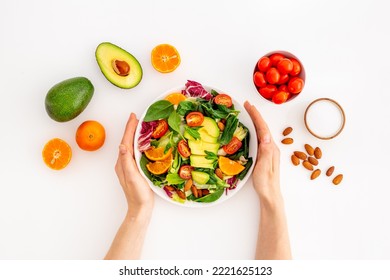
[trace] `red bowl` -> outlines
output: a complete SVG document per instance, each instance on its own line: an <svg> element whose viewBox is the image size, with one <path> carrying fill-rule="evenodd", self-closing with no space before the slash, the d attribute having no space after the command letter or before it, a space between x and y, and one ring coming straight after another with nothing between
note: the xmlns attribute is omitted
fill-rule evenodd
<svg viewBox="0 0 390 280"><path fill-rule="evenodd" d="M301 67L301 70L298 75L297 75L293 77L298 77L302 79L304 83L301 91L297 94L288 93L288 97L286 101L280 104L282 104L283 104L291 101L301 95L304 88L304 85L306 81L306 75L304 67L302 63L296 56L289 52L285 51L277 50L279 51L273 51L268 53L261 57L269 57L274 54L280 54L284 56L286 58L292 58L298 61ZM266 100L275 104L279 104L280 103L277 103L273 102L272 98L270 98L271 94L270 92L268 96L264 96L261 92L260 94L260 87L255 84L255 82L254 81L254 85L258 93ZM254 68L253 75L254 78L255 73L259 71L261 72L258 67L258 60ZM283 84L273 84L278 88ZM289 74L289 80L292 78ZM287 86L288 82L284 84ZM265 75L264 71L263 74Z"/></svg>

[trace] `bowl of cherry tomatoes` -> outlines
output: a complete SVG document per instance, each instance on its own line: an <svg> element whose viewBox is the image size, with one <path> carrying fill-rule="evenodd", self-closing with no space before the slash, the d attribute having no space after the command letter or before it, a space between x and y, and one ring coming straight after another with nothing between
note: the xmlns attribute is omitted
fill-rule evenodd
<svg viewBox="0 0 390 280"><path fill-rule="evenodd" d="M258 60L255 66L253 74L253 82L259 94L267 100L276 104L282 104L290 101L297 97L302 91L304 87L306 75L305 74L305 70L300 60L294 55L286 51L274 51L266 54Z"/></svg>

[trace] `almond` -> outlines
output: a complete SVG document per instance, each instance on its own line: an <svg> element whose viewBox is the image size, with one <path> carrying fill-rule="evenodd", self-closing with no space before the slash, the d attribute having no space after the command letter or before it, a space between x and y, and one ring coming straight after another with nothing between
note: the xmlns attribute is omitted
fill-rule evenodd
<svg viewBox="0 0 390 280"><path fill-rule="evenodd" d="M326 174L328 177L332 175L334 171L335 167L333 166L331 166L326 172Z"/></svg>
<svg viewBox="0 0 390 280"><path fill-rule="evenodd" d="M286 127L288 128L284 129L283 134L285 136L289 135L293 130L292 127Z"/></svg>
<svg viewBox="0 0 390 280"><path fill-rule="evenodd" d="M282 140L281 143L288 145L293 143L294 142L293 138L286 138Z"/></svg>
<svg viewBox="0 0 390 280"><path fill-rule="evenodd" d="M204 196L209 194L210 193L208 189L203 189L202 192L203 197Z"/></svg>
<svg viewBox="0 0 390 280"><path fill-rule="evenodd" d="M321 170L319 169L317 169L313 171L311 175L311 180L313 180L320 176L321 172Z"/></svg>
<svg viewBox="0 0 390 280"><path fill-rule="evenodd" d="M198 192L197 188L193 185L191 187L191 191L196 198L198 198Z"/></svg>
<svg viewBox="0 0 390 280"><path fill-rule="evenodd" d="M311 164L317 166L319 162L318 161L317 159L313 157L309 157L308 160Z"/></svg>
<svg viewBox="0 0 390 280"><path fill-rule="evenodd" d="M334 178L332 182L333 182L334 185L336 185L340 184L343 178L343 174L340 174L338 175Z"/></svg>
<svg viewBox="0 0 390 280"><path fill-rule="evenodd" d="M303 161L302 165L307 169L311 171L313 171L314 167L313 169L313 165L308 161L307 160Z"/></svg>
<svg viewBox="0 0 390 280"><path fill-rule="evenodd" d="M306 160L307 156L304 152L298 151L294 151L294 155L300 159L302 160Z"/></svg>
<svg viewBox="0 0 390 280"><path fill-rule="evenodd" d="M300 164L300 159L293 154L291 157L291 160L294 166L295 165L296 166Z"/></svg>
<svg viewBox="0 0 390 280"><path fill-rule="evenodd" d="M314 149L311 145L307 144L304 145L305 149L306 150L308 155L313 156L314 154Z"/></svg>
<svg viewBox="0 0 390 280"><path fill-rule="evenodd" d="M184 192L178 189L176 189L176 192L178 196L182 199L186 199L186 196Z"/></svg>
<svg viewBox="0 0 390 280"><path fill-rule="evenodd" d="M320 148L318 147L317 146L314 150L314 155L316 159L321 159L322 155L322 152Z"/></svg>
<svg viewBox="0 0 390 280"><path fill-rule="evenodd" d="M202 189L197 189L198 198L201 198L203 196Z"/></svg>
<svg viewBox="0 0 390 280"><path fill-rule="evenodd" d="M168 185L164 187L167 189L167 190L172 192L176 190L173 186Z"/></svg>
<svg viewBox="0 0 390 280"><path fill-rule="evenodd" d="M220 168L216 168L218 169L215 169L215 172L216 176L223 180L223 173L221 169Z"/></svg>
<svg viewBox="0 0 390 280"><path fill-rule="evenodd" d="M186 184L185 182L184 191L186 192L191 189L191 187L193 183L192 179L188 179L190 180L187 180Z"/></svg>

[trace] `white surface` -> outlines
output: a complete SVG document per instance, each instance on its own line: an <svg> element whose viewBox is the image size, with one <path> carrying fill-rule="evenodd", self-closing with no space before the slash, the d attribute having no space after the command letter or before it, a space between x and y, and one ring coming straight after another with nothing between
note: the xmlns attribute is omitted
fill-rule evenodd
<svg viewBox="0 0 390 280"><path fill-rule="evenodd" d="M203 208L215 206L228 200L233 198L245 185L248 180L254 168L254 164L253 163L244 179L239 181L235 189L228 191L228 194L224 193L219 199L211 203L200 203L187 200L183 203L174 200L167 196L166 192L161 188L154 186L152 182L147 177L142 171L141 173L148 182L154 192L167 202L180 206L196 208ZM239 122L243 123L248 129L250 134L249 149L249 155L256 163L257 153L257 148L258 148L256 131L253 123L249 115L246 111L242 104L244 101L240 100L240 102L232 97L234 106L236 110L240 111L238 116ZM142 128L142 122L145 117L146 112L150 105L157 101L165 98L169 94L177 92L180 92L185 89L184 85L167 90L145 107L145 110L139 118L139 122L135 134L135 139L139 139L140 132ZM143 154L139 152L137 140L134 143L135 156L139 170L141 170L140 163L140 159ZM226 92L222 89L207 85L202 85L209 93L212 89L220 93Z"/></svg>
<svg viewBox="0 0 390 280"><path fill-rule="evenodd" d="M294 258L302 259L390 259L389 197L390 189L388 180L389 158L387 123L390 118L388 85L389 65L388 15L389 5L386 1L220 1L102 1L98 4L87 1L9 1L2 1L0 13L0 91L2 98L0 114L1 125L0 198L0 259L99 259L104 256L125 213L125 200L114 172L117 150L130 111L141 114L146 106L163 91L191 79L236 93L256 104L266 119L276 140L281 141L281 133L286 126L293 126L295 143L290 146L281 146L282 185ZM157 197L155 208L143 251L144 259L248 259L254 256L258 222L258 201L251 184L247 184L233 199L215 207L203 209L188 209L169 204ZM252 82L252 70L258 58L274 49L288 50L301 59L306 69L306 85L300 97L289 104L278 106L268 103L257 94ZM91 103L79 117L67 123L56 123L47 116L43 105L46 92L54 83L79 75L89 77L97 89ZM144 76L139 86L131 90L122 90L109 83L100 72L94 57L95 46L104 41L110 41L126 49L138 58L144 69ZM317 140L305 130L303 120L304 108L313 100L320 97L329 97L338 101L346 111L347 122L343 133L332 141ZM289 161L291 151L302 148L305 143L321 146L324 155L319 166L324 170L331 164L345 176L341 186L334 187L324 175L314 181L309 181L309 175L301 166L293 167ZM69 142L75 152L72 161L64 171L56 172L49 169L41 161L41 150L45 141L57 136ZM101 150L93 153L81 151L75 143L74 136L77 125L88 119L96 119L106 127L107 142ZM183 61L177 71L166 75L156 72L150 65L150 51L155 45L166 42L177 46Z"/></svg>

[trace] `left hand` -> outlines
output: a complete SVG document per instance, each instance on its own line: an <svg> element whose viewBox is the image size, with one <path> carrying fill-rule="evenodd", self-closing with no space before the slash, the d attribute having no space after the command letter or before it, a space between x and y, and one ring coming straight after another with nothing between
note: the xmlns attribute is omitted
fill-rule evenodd
<svg viewBox="0 0 390 280"><path fill-rule="evenodd" d="M118 158L115 169L117 175L126 197L128 205L128 212L133 216L138 214L143 210L147 210L151 211L153 209L154 201L154 195L145 178L141 175L136 163L134 156L134 136L138 121L134 113L131 113L120 145Z"/></svg>

